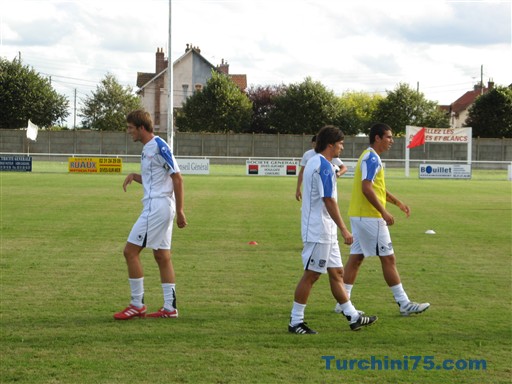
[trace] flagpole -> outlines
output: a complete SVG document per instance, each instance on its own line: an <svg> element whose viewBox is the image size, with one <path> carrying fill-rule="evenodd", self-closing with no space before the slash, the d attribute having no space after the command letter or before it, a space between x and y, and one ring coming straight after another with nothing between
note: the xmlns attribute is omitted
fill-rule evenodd
<svg viewBox="0 0 512 384"><path fill-rule="evenodd" d="M410 173L409 163L410 159L410 150L408 147L409 136L410 130L410 126L407 125L406 127L405 146L405 177L409 177Z"/></svg>
<svg viewBox="0 0 512 384"><path fill-rule="evenodd" d="M169 0L169 9L168 32L168 68L167 72L168 76L168 100L167 127L167 141L170 147L172 152L174 153L174 135L173 102L173 62L171 57L172 47L172 0Z"/></svg>

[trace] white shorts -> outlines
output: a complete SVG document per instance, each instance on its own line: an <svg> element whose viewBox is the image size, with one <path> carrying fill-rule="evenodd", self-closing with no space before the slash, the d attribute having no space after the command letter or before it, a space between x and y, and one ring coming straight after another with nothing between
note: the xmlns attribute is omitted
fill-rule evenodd
<svg viewBox="0 0 512 384"><path fill-rule="evenodd" d="M309 270L320 273L326 273L328 268L342 268L343 266L339 247L338 243L325 243L305 242L302 254L303 265L305 270Z"/></svg>
<svg viewBox="0 0 512 384"><path fill-rule="evenodd" d="M142 212L132 229L128 237L128 242L132 243L139 246L154 249L171 249L172 227L175 214L175 209L171 198L153 198L146 203Z"/></svg>
<svg viewBox="0 0 512 384"><path fill-rule="evenodd" d="M350 254L362 254L366 257L373 256L388 256L394 254L389 229L384 219L380 218L354 217L350 217L351 228L353 236L353 242L350 250Z"/></svg>

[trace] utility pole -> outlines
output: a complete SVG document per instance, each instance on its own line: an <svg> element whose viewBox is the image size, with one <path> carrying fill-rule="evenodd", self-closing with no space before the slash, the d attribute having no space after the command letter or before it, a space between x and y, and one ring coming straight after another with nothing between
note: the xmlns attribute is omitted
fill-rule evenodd
<svg viewBox="0 0 512 384"><path fill-rule="evenodd" d="M76 101L77 91L75 87L74 92L74 114L73 129L76 129Z"/></svg>
<svg viewBox="0 0 512 384"><path fill-rule="evenodd" d="M483 65L481 65L481 73L480 90L480 94L483 95L484 84L483 81Z"/></svg>
<svg viewBox="0 0 512 384"><path fill-rule="evenodd" d="M167 141L174 154L174 148L173 141L174 131L173 108L173 64L171 56L172 48L172 29L171 25L172 17L172 0L169 0L169 6L168 37L168 68L167 72L168 76L168 102L167 125Z"/></svg>

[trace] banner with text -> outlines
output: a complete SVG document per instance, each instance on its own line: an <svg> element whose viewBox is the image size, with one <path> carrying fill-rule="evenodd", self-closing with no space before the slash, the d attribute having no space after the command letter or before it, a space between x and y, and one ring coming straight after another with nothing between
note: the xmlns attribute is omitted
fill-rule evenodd
<svg viewBox="0 0 512 384"><path fill-rule="evenodd" d="M419 178L426 179L435 179L439 178L446 179L471 179L471 165L465 164L419 164Z"/></svg>
<svg viewBox="0 0 512 384"><path fill-rule="evenodd" d="M74 173L122 173L122 158L102 158L80 157L72 157L68 159L68 171Z"/></svg>
<svg viewBox="0 0 512 384"><path fill-rule="evenodd" d="M5 171L28 172L32 172L32 156L6 156L0 155L0 171Z"/></svg>
<svg viewBox="0 0 512 384"><path fill-rule="evenodd" d="M268 176L297 176L299 171L300 163L299 161L289 160L246 160L246 167L247 175Z"/></svg>
<svg viewBox="0 0 512 384"><path fill-rule="evenodd" d="M210 159L189 159L177 158L176 160L182 174L197 174L208 175L210 172L209 167L210 163Z"/></svg>
<svg viewBox="0 0 512 384"><path fill-rule="evenodd" d="M357 164L357 162L343 162L346 167L347 167L347 171L345 173L342 177L351 178L353 178L355 173L355 169Z"/></svg>
<svg viewBox="0 0 512 384"><path fill-rule="evenodd" d="M425 142L442 143L458 143L465 144L470 141L471 133L471 129L465 128L430 128L426 127L425 130ZM413 136L422 129L422 127L408 126L407 133L408 131L407 144L411 141Z"/></svg>

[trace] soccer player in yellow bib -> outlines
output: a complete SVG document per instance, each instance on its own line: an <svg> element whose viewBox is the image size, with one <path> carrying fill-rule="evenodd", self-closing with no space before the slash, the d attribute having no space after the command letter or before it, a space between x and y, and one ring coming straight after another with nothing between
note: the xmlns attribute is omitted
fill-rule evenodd
<svg viewBox="0 0 512 384"><path fill-rule="evenodd" d="M355 308L344 289L342 274L342 262L340 249L338 241L338 230L340 230L346 245L350 245L352 241L352 235L348 230L339 211L337 200L337 188L336 177L332 159L339 156L343 149L344 135L340 129L331 125L326 125L320 130L317 136L314 156L308 160L304 170L301 216L301 230L303 245L302 257L303 269L303 274L296 287L288 329L290 333L299 334L317 334L304 322L305 310L312 288L323 273L328 275L332 295L340 304L341 311L347 319L351 330L357 331L378 321L376 316L366 316Z"/></svg>
<svg viewBox="0 0 512 384"><path fill-rule="evenodd" d="M394 216L386 209L386 203L394 204L409 217L410 213L410 208L386 189L384 170L380 155L390 149L393 143L392 129L386 124L379 123L372 126L369 134L370 146L362 154L358 160L355 171L352 193L349 208L349 214L353 239L349 258L344 270L343 278L346 291L350 295L360 267L365 257L378 256L381 262L384 278L391 290L395 300L399 306L400 314L405 316L421 313L429 308L430 303L418 303L410 301L402 285L399 273L396 266L396 260L388 227L394 224ZM336 313L341 313L340 306L338 303L335 309Z"/></svg>

